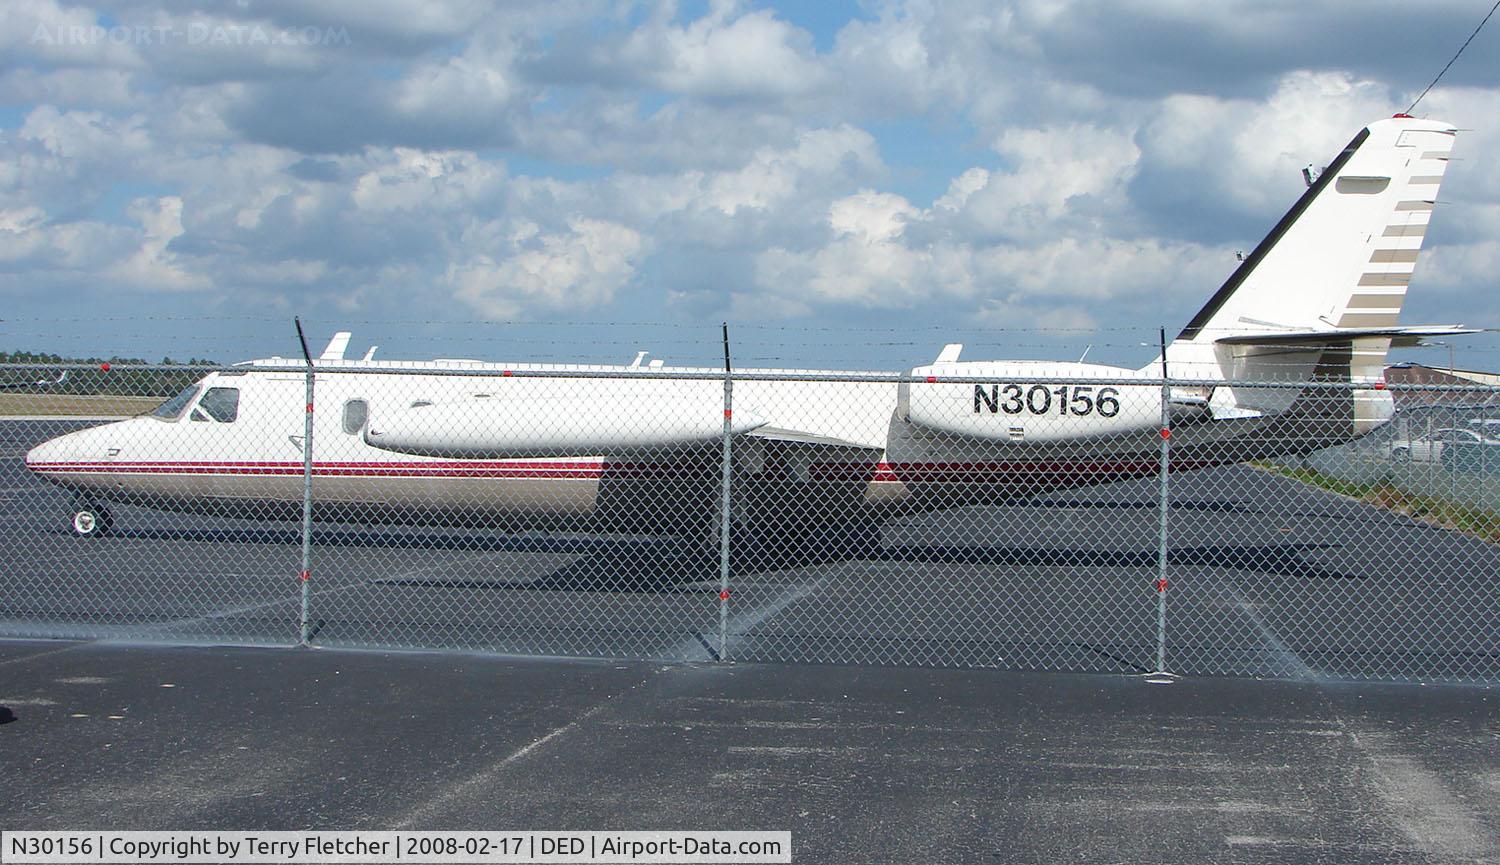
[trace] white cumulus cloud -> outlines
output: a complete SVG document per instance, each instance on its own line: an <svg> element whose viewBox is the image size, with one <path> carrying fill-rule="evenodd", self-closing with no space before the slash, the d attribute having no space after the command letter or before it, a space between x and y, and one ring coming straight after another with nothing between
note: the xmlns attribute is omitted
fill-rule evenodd
<svg viewBox="0 0 1500 865"><path fill-rule="evenodd" d="M508 249L497 250L498 258L486 253L451 268L447 276L456 297L491 319L515 317L534 307L582 314L608 302L616 291L633 276L636 261L645 246L640 233L619 224L585 218L570 219L567 231L544 234L534 224L519 225L508 239Z"/></svg>

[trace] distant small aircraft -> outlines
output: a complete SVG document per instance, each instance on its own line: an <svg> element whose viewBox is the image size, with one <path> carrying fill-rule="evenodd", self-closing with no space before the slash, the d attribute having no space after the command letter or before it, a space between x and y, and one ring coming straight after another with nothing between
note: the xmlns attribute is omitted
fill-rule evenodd
<svg viewBox="0 0 1500 865"><path fill-rule="evenodd" d="M1156 474L1164 413L1172 425L1173 469L1189 469L1312 450L1350 440L1389 420L1394 406L1381 381L1387 350L1433 336L1474 332L1456 325L1413 327L1397 323L1456 132L1450 124L1398 115L1360 130L1157 358L1138 370L1078 362L960 361L961 345L951 344L904 382L746 379L735 382L732 427L737 490L760 503L758 513L802 528L862 513L933 509ZM671 379L671 372L714 373L650 363L587 367L444 360L419 363L344 359L351 335L340 331L318 359L313 466L319 518L493 525L540 518L619 528L673 524L668 513L713 514L724 416L720 381ZM290 363L270 358L208 375L145 416L72 433L36 446L25 459L32 473L75 492L73 532L90 537L110 528L109 502L261 518L297 516L303 497L304 376L266 368ZM1343 390L1259 387L1242 383L1316 381L1354 383ZM1163 410L1163 367L1175 378L1202 383L1171 387Z"/></svg>
<svg viewBox="0 0 1500 865"><path fill-rule="evenodd" d="M54 379L45 379L29 382L10 382L0 383L0 390L13 390L35 388L44 388L54 386L63 383L66 379L68 375L68 371L64 370Z"/></svg>

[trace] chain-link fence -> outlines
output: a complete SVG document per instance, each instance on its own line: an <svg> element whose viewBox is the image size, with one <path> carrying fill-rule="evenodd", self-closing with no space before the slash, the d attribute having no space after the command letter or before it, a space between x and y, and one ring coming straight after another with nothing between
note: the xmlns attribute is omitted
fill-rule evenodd
<svg viewBox="0 0 1500 865"><path fill-rule="evenodd" d="M232 367L7 365L2 380L44 384L0 394L0 633L11 636L427 648L576 656L962 666L1199 674L1497 681L1500 669L1500 387L1184 381L1145 376L1086 379L1045 374L986 377L687 372L653 367L503 368L460 361L426 364L260 362Z"/></svg>

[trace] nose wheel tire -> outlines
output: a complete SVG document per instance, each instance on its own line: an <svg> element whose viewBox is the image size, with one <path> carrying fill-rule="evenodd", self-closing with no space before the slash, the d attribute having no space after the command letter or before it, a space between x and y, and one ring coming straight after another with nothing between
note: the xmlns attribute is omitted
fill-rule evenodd
<svg viewBox="0 0 1500 865"><path fill-rule="evenodd" d="M90 505L76 507L71 520L71 527L75 536L83 538L99 537L108 533L112 525L112 520L108 511L102 507Z"/></svg>

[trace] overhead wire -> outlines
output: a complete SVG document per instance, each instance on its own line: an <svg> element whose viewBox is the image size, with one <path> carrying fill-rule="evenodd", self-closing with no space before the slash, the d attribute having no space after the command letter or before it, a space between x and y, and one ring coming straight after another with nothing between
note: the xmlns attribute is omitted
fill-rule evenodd
<svg viewBox="0 0 1500 865"><path fill-rule="evenodd" d="M1411 114L1422 100L1439 82L1442 78L1453 65L1494 14L1500 7L1500 0L1496 1L1487 14L1454 55L1433 80L1410 105L1405 113Z"/></svg>

